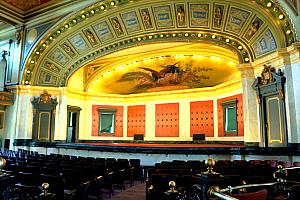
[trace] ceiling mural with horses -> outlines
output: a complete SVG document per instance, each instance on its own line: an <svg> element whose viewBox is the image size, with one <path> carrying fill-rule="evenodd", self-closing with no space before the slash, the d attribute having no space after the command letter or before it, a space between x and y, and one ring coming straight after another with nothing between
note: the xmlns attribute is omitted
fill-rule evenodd
<svg viewBox="0 0 300 200"><path fill-rule="evenodd" d="M251 62L265 55L272 53L279 48L285 47L293 43L295 37L288 16L274 3L270 4L266 1L221 1L207 1L203 0L195 1L184 0L179 2L175 1L156 0L150 1L136 1L121 0L117 1L105 1L94 5L62 21L60 25L56 26L46 35L32 52L24 68L23 84L53 86L66 86L70 77L75 71L84 66L88 67L90 63L99 62L107 56L116 52L138 46L163 43L163 44L182 42L206 44L207 52L197 53L193 58L197 57L209 58L204 65L188 56L183 62L172 58L163 63L157 62L150 65L142 65L135 67L133 71L126 71L122 74L113 78L116 84L125 83L133 74L139 77L145 74L144 78L137 78L131 81L137 82L145 80L146 84L132 86L130 90L122 92L127 93L143 92L160 86L161 82L166 81L168 86L173 85L179 85L187 87L206 87L219 84L230 79L231 76L236 77L235 71L227 72L232 74L213 83L208 80L215 80L218 74L225 73L213 64L217 62L210 60L212 56L207 56L211 46L220 47L236 56L232 61L237 64ZM93 66L88 75L94 80L95 76L101 77L121 65L117 63L110 63L108 68L103 65ZM170 73L165 73L169 66L174 66L176 73L170 72L175 78L166 80ZM155 50L143 55L145 57L151 57ZM167 57L170 53L165 52L159 56ZM89 77L86 82L86 89L90 83ZM221 56L225 63L230 62ZM188 83L186 80L193 80ZM196 72L198 69L201 73Z"/></svg>

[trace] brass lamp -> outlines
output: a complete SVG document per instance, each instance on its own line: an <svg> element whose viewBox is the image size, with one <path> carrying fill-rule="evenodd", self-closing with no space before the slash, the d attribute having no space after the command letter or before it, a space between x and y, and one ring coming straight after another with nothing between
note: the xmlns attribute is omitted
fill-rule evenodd
<svg viewBox="0 0 300 200"><path fill-rule="evenodd" d="M4 158L0 157L0 175L2 175L2 170L6 165L6 160Z"/></svg>

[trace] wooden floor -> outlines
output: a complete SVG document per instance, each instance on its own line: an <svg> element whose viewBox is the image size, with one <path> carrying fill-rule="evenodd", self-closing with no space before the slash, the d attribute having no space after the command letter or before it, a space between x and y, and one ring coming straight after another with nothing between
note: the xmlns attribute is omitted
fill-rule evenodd
<svg viewBox="0 0 300 200"><path fill-rule="evenodd" d="M126 185L126 189L121 192L122 191L115 191L115 195L110 198L107 196L104 197L104 200L145 200L146 198L146 183L141 183L140 181L136 181L134 186L130 187L129 185Z"/></svg>

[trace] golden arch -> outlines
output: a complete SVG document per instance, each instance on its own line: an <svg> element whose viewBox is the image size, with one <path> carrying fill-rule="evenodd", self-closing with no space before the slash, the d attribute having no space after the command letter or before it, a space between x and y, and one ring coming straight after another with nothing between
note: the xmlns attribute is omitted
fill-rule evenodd
<svg viewBox="0 0 300 200"><path fill-rule="evenodd" d="M276 4L268 5L264 2L243 1L238 3L230 0L224 1L195 1L186 0L179 2L172 2L163 0L141 1L134 1L120 0L118 1L106 1L96 4L69 17L63 21L43 38L32 52L27 61L23 73L22 84L53 86L65 86L68 78L75 70L97 58L119 50L149 43L184 41L206 43L210 43L230 49L238 56L240 63L249 62L287 46L291 45L295 40L291 22L282 9ZM255 29L255 23L260 23ZM221 18L217 16L221 11Z"/></svg>

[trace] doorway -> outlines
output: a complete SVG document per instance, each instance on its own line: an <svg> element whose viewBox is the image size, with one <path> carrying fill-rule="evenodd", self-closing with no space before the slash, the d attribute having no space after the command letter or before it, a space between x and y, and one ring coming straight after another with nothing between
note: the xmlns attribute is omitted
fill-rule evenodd
<svg viewBox="0 0 300 200"><path fill-rule="evenodd" d="M68 105L67 110L67 143L75 143L78 141L79 131L79 119L81 108L76 106L72 106Z"/></svg>

